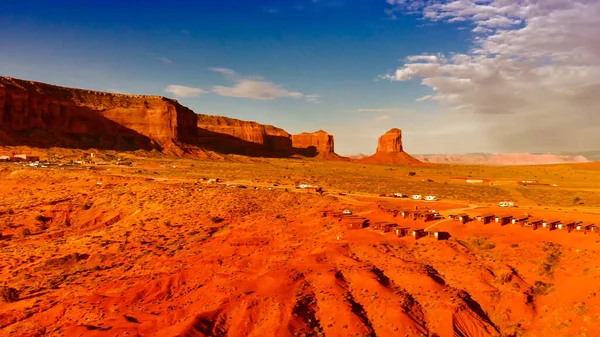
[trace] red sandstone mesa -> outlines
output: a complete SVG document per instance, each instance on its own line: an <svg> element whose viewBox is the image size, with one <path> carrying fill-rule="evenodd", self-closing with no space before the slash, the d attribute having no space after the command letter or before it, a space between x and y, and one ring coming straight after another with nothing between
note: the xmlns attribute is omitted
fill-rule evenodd
<svg viewBox="0 0 600 337"><path fill-rule="evenodd" d="M316 156L323 158L340 158L334 151L334 136L324 131L320 130L315 132L292 135L292 144L295 149L304 149L304 155L312 157Z"/></svg>
<svg viewBox="0 0 600 337"><path fill-rule="evenodd" d="M203 150L210 150L221 153L265 157L286 157L297 155L330 159L339 158L334 152L333 136L323 131L294 135L274 126L220 116L200 115L181 105L175 100L159 96L117 94L56 86L48 84L5 77L0 77L0 145L26 145L36 147L58 147L112 149L119 150L156 149L175 155L201 155Z"/></svg>
<svg viewBox="0 0 600 337"><path fill-rule="evenodd" d="M196 114L191 110L181 105L177 101L157 96L115 94L86 90L61 87L47 84L4 77L0 77L0 143L7 145L29 145L43 147L55 146L130 150L158 148L180 154L187 144L195 144L197 131L196 124Z"/></svg>

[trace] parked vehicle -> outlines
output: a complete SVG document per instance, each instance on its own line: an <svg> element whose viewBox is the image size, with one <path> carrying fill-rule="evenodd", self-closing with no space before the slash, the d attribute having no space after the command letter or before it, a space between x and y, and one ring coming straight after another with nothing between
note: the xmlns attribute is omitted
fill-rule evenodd
<svg viewBox="0 0 600 337"><path fill-rule="evenodd" d="M341 212L346 215L351 215L352 213L353 212L347 209L346 209Z"/></svg>
<svg viewBox="0 0 600 337"><path fill-rule="evenodd" d="M414 200L421 200L422 198L422 196L420 195L412 195L411 199L412 198Z"/></svg>

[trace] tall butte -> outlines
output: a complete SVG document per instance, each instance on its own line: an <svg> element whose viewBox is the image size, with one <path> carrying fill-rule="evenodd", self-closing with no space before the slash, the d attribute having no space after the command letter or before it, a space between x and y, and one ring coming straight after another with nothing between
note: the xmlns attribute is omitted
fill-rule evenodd
<svg viewBox="0 0 600 337"><path fill-rule="evenodd" d="M405 152L404 153L402 142L402 131L397 128L393 128L378 138L378 142L377 151L374 155L360 159L358 162L374 164L386 164L409 165L419 165L423 163L419 161Z"/></svg>

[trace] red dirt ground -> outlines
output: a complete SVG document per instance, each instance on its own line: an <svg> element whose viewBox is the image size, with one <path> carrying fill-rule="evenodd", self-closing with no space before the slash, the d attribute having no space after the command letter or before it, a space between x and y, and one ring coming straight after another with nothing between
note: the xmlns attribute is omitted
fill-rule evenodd
<svg viewBox="0 0 600 337"><path fill-rule="evenodd" d="M19 300L0 304L0 335L20 336L443 336L599 336L600 298L597 293L600 264L597 259L600 248L600 235L538 230L473 222L462 224L449 220L432 222L394 217L389 209L433 208L444 214L464 212L472 215L503 212L518 215L527 212L539 218L576 219L599 223L600 214L570 213L539 209L500 209L448 203L429 203L387 198L323 195L294 191L241 189L181 181L156 181L111 175L111 171L55 171L14 168L0 170L0 232L0 285L18 290ZM450 233L450 240L416 239L370 229L350 230L334 216L322 217L322 211L347 209L374 222L389 221L411 228L429 228Z"/></svg>

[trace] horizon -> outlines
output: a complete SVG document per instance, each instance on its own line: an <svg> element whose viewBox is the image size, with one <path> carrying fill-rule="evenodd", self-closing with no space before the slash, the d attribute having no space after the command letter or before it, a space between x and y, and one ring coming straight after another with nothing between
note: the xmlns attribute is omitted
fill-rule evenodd
<svg viewBox="0 0 600 337"><path fill-rule="evenodd" d="M589 0L566 0L557 5L536 0L411 2L402 0L360 0L235 1L180 1L177 7L163 1L148 1L142 8L131 2L108 0L99 5L67 0L48 1L36 0L25 3L0 3L0 38L5 46L0 58L0 75L61 86L108 92L163 96L174 99L195 112L254 121L279 127L292 134L324 130L335 136L336 153L347 155L374 153L379 136L392 128L403 129L403 144L408 153L425 154L587 152L600 141L599 118L593 107L600 102L594 90L600 88L600 39L595 33L599 27L600 2Z"/></svg>

